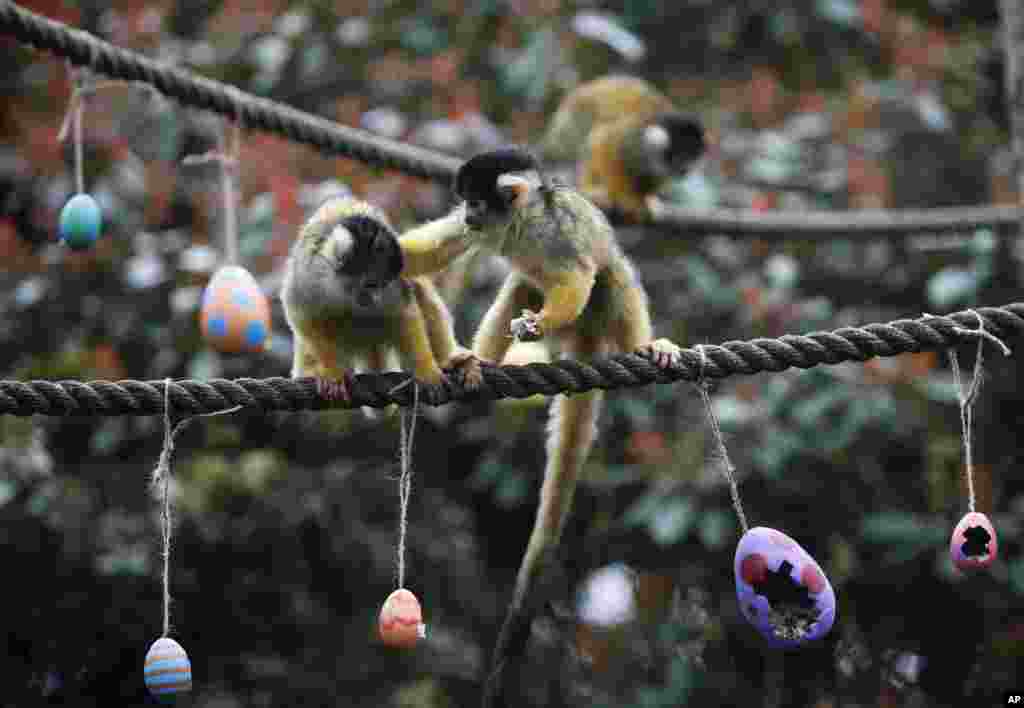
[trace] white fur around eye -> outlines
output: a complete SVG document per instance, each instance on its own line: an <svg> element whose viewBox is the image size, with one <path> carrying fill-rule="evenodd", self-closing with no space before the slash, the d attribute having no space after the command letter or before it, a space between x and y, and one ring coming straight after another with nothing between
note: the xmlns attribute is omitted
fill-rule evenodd
<svg viewBox="0 0 1024 708"><path fill-rule="evenodd" d="M342 259L353 249L355 245L354 240L349 230L344 227L339 225L334 228L331 234L331 238L334 244L335 257Z"/></svg>
<svg viewBox="0 0 1024 708"><path fill-rule="evenodd" d="M497 180L497 185L499 188L510 187L514 189L518 192L528 189L530 185L530 181L525 177L518 174L510 173L506 173L499 176Z"/></svg>
<svg viewBox="0 0 1024 708"><path fill-rule="evenodd" d="M518 204L524 203L531 191L540 185L540 176L534 172L521 172L519 173L505 173L499 176L496 181L496 185L498 189L509 189L513 190L516 196L514 201Z"/></svg>
<svg viewBox="0 0 1024 708"><path fill-rule="evenodd" d="M652 124L645 129L643 135L645 143L655 150L664 150L669 147L671 140L668 132L662 125Z"/></svg>

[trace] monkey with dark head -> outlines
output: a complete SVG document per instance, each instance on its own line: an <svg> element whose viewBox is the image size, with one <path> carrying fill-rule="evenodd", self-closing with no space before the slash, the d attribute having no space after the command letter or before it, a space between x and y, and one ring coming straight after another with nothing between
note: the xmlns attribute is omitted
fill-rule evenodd
<svg viewBox="0 0 1024 708"><path fill-rule="evenodd" d="M681 350L666 338L655 341L644 288L602 211L573 189L546 182L534 157L520 148L507 148L477 155L461 165L453 188L462 201L449 215L405 232L399 239L404 259L403 276L410 277L438 271L467 249L480 247L505 257L513 268L474 336L472 353L455 353L451 363L459 366L479 361L500 362L513 340L534 340L545 336L566 355L585 359L614 352L636 352L649 357L658 366L667 368L678 362ZM549 418L546 466L536 520L518 574L511 606L495 651L496 665L488 694L495 690L505 657L522 651L536 605L526 601L531 588L552 559L571 507L577 480L594 441L603 391L555 396ZM465 369L467 386L475 385L469 369Z"/></svg>
<svg viewBox="0 0 1024 708"><path fill-rule="evenodd" d="M616 209L637 220L657 213L661 204L656 195L668 179L684 175L705 151L704 130L698 118L678 110L671 101L647 81L634 77L614 75L590 81L576 88L563 99L552 118L542 143L542 153L548 160L579 161L579 188L586 196L603 208Z"/></svg>
<svg viewBox="0 0 1024 708"><path fill-rule="evenodd" d="M364 363L368 370L379 371L386 369L390 353L397 352L405 368L411 369L417 379L434 385L444 379L441 364L462 348L456 342L450 313L429 278L401 278L403 259L397 235L381 210L360 200L345 197L328 200L303 224L289 254L281 294L285 315L294 337L292 377L317 376L325 396L348 401L348 379L351 367Z"/></svg>

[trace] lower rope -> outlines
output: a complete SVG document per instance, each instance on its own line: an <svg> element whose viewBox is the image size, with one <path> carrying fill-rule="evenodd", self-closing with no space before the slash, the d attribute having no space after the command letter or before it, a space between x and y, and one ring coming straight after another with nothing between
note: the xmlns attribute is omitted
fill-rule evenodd
<svg viewBox="0 0 1024 708"><path fill-rule="evenodd" d="M519 366L481 366L482 385L470 393L454 382L441 385L420 384L423 401L436 406L459 400L494 400L639 386L649 384L724 378L733 375L804 368L928 351L948 350L978 335L972 333L980 315L986 332L1005 340L1024 334L1024 303L979 308L939 317L926 317L805 334L731 342L681 350L679 365L667 371L656 366L647 358L631 352L587 361L563 360ZM184 380L171 383L167 392L171 406L184 415L197 415L236 406L266 411L318 410L333 407L383 407L393 404L405 407L413 405L412 387L400 385L411 378L405 371L355 375L350 387L351 401L346 404L328 402L319 395L315 378L215 379L206 381ZM115 381L0 381L0 414L75 416L157 415L165 409L162 381Z"/></svg>

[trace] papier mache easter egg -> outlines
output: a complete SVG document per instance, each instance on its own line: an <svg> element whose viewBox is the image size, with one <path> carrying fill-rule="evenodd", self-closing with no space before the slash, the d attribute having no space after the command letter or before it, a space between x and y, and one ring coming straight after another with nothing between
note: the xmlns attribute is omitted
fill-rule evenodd
<svg viewBox="0 0 1024 708"><path fill-rule="evenodd" d="M200 317L202 335L207 343L223 353L256 352L264 350L270 329L270 308L268 299L253 276L242 267L231 265L220 268L210 280L202 296Z"/></svg>
<svg viewBox="0 0 1024 708"><path fill-rule="evenodd" d="M102 223L101 209L93 197L84 193L79 193L72 197L64 206L61 211L59 221L60 240L73 250L84 250L93 246L100 234Z"/></svg>
<svg viewBox="0 0 1024 708"><path fill-rule="evenodd" d="M995 529L985 514L978 512L968 512L960 521L953 530L950 541L950 556L955 566L963 571L973 571L989 567L998 556L998 543Z"/></svg>
<svg viewBox="0 0 1024 708"><path fill-rule="evenodd" d="M162 703L173 703L191 691L192 683L190 662L185 651L178 642L168 637L161 637L152 644L145 657L144 674L145 685L154 697Z"/></svg>
<svg viewBox="0 0 1024 708"><path fill-rule="evenodd" d="M422 611L420 603L414 594L407 589L401 588L392 593L386 600L381 610L379 618L379 631L381 639L391 647L409 649L414 647L418 640L426 637L426 627L422 620Z"/></svg>
<svg viewBox="0 0 1024 708"><path fill-rule="evenodd" d="M737 595L742 615L776 648L792 648L823 637L831 630L835 617L835 595L829 581L816 561L794 540L779 530L757 526L747 531L740 540L735 554L734 569Z"/></svg>

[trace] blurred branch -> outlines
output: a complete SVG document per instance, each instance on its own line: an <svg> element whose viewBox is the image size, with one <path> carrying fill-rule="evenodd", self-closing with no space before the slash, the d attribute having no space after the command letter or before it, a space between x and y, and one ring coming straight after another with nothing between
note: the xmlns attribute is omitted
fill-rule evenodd
<svg viewBox="0 0 1024 708"><path fill-rule="evenodd" d="M247 128L259 128L330 153L397 170L407 174L443 182L450 181L460 163L458 158L380 137L303 112L286 105L258 97L231 86L147 58L27 10L8 0L0 0L0 33L15 35L19 40L66 57L74 63L113 77L149 83L186 105L213 111L240 121ZM789 214L719 209L699 210L669 207L656 224L661 227L688 233L712 233L763 238L902 236L924 232L956 231L985 226L999 227L1019 221L1021 211L1012 207L970 207L928 210L891 210L844 212L817 211ZM1015 142L1023 137L1015 130ZM1021 15L1013 8L1012 17ZM1019 100L1019 90L1012 93Z"/></svg>
<svg viewBox="0 0 1024 708"><path fill-rule="evenodd" d="M1024 90L1022 70L1024 59L1024 8L1018 0L1000 0L1005 58L1005 81L1007 104L1009 112L1014 160L1014 169L1017 179L1018 200L1024 192L1024 128Z"/></svg>

